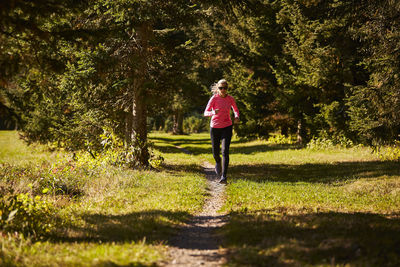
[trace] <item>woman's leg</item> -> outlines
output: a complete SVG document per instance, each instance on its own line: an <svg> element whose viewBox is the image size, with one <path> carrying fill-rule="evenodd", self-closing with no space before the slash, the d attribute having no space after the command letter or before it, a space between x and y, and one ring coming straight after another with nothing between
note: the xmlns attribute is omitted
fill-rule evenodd
<svg viewBox="0 0 400 267"><path fill-rule="evenodd" d="M220 164L221 162L220 152L220 148L222 129L220 128L211 128L210 131L211 140L212 144L212 150L213 156L217 164Z"/></svg>
<svg viewBox="0 0 400 267"><path fill-rule="evenodd" d="M229 149L231 141L232 135L232 125L222 129L223 130L222 133L221 137L222 141L222 150L221 148L222 156L222 177L225 178L226 178L227 173L229 164Z"/></svg>

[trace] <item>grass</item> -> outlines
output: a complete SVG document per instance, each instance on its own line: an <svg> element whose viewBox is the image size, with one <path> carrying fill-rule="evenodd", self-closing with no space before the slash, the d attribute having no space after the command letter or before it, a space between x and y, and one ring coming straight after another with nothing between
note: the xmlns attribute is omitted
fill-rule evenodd
<svg viewBox="0 0 400 267"><path fill-rule="evenodd" d="M228 266L398 266L400 262L400 172L398 162L382 161L367 148L359 147L344 149L335 147L322 150L312 150L285 144L275 144L259 140L244 142L234 138L231 147L230 168L228 174L229 183L226 187L226 202L222 210L229 212L229 221L221 230L225 238L222 246L228 248ZM201 209L206 193L201 163L205 161L213 162L209 133L175 136L159 132L150 134L156 153L166 158L163 167L157 171L135 171L101 165L88 167L86 162L71 165L67 154L48 153L39 147L28 147L16 140L16 132L0 132L0 161L1 167L0 192L9 193L9 189L38 195L58 208L56 215L63 223L42 241L4 233L1 240L0 265L77 266L99 265L148 266L165 260L166 240L175 232L177 227ZM42 195L42 190L52 186L58 189ZM184 154L177 146L189 150L192 154ZM17 143L9 145L10 140Z"/></svg>
<svg viewBox="0 0 400 267"><path fill-rule="evenodd" d="M300 149L294 146L270 144L264 141L255 141L246 143L233 142L231 149L230 183L227 187L227 199L224 209L230 213L230 220L222 231L226 237L225 244L229 249L230 255L229 265L234 266L372 266L397 266L400 262L400 178L400 173L397 162L381 161L367 148L360 147L349 149L334 148L322 150Z"/></svg>
<svg viewBox="0 0 400 267"><path fill-rule="evenodd" d="M56 153L52 153L48 151L46 151L45 147L38 145L33 145L27 146L23 141L19 139L19 135L17 131L0 131L0 163L16 164L20 166L26 164L30 162L40 162L44 160L52 160L56 157Z"/></svg>
<svg viewBox="0 0 400 267"><path fill-rule="evenodd" d="M17 266L98 266L150 266L166 259L166 245L168 240L189 217L200 210L205 198L205 180L200 167L195 165L195 160L181 160L178 164L166 156L166 166L155 171L140 171L114 167L101 162L95 163L86 159L73 161L68 153L58 152L51 153L39 146L27 146L19 140L16 132L1 131L0 136L0 165L0 191L3 199L9 195L27 193L33 197L38 196L52 208L48 216L55 219L51 222L57 227L51 227L49 232L42 236L23 236L5 231L0 232L0 265ZM50 191L43 193L45 189Z"/></svg>
<svg viewBox="0 0 400 267"><path fill-rule="evenodd" d="M382 161L366 147L358 147L346 149L335 147L321 150L300 148L295 145L273 144L259 140L244 142L234 138L231 147L226 202L222 210L229 212L229 221L222 229L225 239L223 246L228 248L228 266L386 266L398 266L400 262L400 184L398 162ZM177 164L184 162L205 161L213 162L208 133L187 136L171 136L164 134L154 135L159 150L172 157ZM180 158L177 150L174 145L189 149L194 154Z"/></svg>

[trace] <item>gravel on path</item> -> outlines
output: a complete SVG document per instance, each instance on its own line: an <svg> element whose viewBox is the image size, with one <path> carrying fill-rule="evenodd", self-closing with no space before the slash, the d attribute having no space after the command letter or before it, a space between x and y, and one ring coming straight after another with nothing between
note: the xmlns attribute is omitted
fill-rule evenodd
<svg viewBox="0 0 400 267"><path fill-rule="evenodd" d="M208 183L208 190L209 196L201 212L193 217L181 230L178 235L174 237L169 243L169 255L170 261L159 264L165 266L219 266L226 263L226 250L220 247L222 237L218 235L216 230L224 225L227 219L227 215L218 212L222 206L224 202L225 185L218 183L218 179L214 171L214 166L208 162L204 162L203 167Z"/></svg>

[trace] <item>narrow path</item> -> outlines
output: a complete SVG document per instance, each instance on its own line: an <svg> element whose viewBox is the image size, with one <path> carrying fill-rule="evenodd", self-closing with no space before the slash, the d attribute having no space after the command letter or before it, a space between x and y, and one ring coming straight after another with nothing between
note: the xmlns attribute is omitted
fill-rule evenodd
<svg viewBox="0 0 400 267"><path fill-rule="evenodd" d="M204 170L208 183L208 192L210 195L205 204L202 211L197 215L183 227L178 235L169 241L169 253L171 260L163 266L219 266L225 263L225 250L218 247L221 243L221 237L217 235L216 230L221 227L226 223L226 214L218 213L224 202L224 198L225 186L218 183L214 170L214 166L208 162L204 162L202 166ZM185 154L191 152L182 150Z"/></svg>

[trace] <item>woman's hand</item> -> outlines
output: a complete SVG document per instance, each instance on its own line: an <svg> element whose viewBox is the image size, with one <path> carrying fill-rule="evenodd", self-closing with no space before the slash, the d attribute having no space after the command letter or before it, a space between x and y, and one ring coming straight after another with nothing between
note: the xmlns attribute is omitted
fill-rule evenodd
<svg viewBox="0 0 400 267"><path fill-rule="evenodd" d="M239 118L235 118L234 121L235 124L239 124L240 121Z"/></svg>

